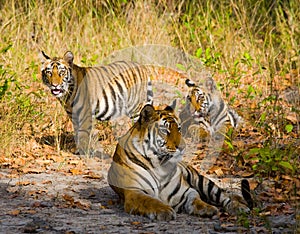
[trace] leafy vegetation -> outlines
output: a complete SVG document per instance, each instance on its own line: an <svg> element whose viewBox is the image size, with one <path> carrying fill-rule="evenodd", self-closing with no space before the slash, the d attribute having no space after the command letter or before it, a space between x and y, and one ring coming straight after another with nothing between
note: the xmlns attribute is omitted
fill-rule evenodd
<svg viewBox="0 0 300 234"><path fill-rule="evenodd" d="M224 97L246 120L239 139L243 141L243 145L228 141L230 154L236 157L237 161L249 166L261 179L266 177L277 179L287 175L293 177L293 181L299 186L299 168L300 97L299 93L300 79L300 6L298 0L284 1L245 0L227 1L158 0L138 1L87 1L56 1L15 0L0 2L0 106L1 145L0 154L0 164L12 158L34 154L38 157L44 155L43 150L33 152L32 139L38 143L46 142L42 135L56 135L57 152L61 150L63 141L62 133L72 131L70 123L61 107L42 84L39 72L39 51L43 50L51 56L61 55L67 50L74 51L76 63L84 65L98 65L104 57L119 49L141 44L162 44L179 48L201 59L203 63L213 74ZM298 187L298 192L291 189L286 194L291 197L300 196Z"/></svg>

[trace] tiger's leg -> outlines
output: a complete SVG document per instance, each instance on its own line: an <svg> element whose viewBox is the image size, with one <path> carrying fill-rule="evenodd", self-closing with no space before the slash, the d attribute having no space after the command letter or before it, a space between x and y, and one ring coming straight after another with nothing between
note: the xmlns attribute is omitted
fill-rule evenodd
<svg viewBox="0 0 300 234"><path fill-rule="evenodd" d="M196 215L200 215L202 217L211 217L216 214L218 213L218 211L217 207L211 205L205 202L204 202L199 198L195 198L195 199L192 204L193 208L193 214Z"/></svg>
<svg viewBox="0 0 300 234"><path fill-rule="evenodd" d="M124 207L125 211L131 214L145 216L153 220L154 219L168 221L166 220L171 220L176 218L176 213L172 208L171 206L165 204L161 201L142 192L143 191L135 190L126 190L125 188L124 193Z"/></svg>
<svg viewBox="0 0 300 234"><path fill-rule="evenodd" d="M75 140L77 149L76 154L78 154L81 156L96 156L95 154L99 148L97 144L101 144L98 141L98 135L95 129L94 128L94 118L92 114L92 110L90 109L88 104L86 104L81 103L85 107L83 112L82 108L79 108L78 103L73 109L72 116L72 120L73 126L75 133Z"/></svg>
<svg viewBox="0 0 300 234"><path fill-rule="evenodd" d="M76 110L75 107L72 116L72 121L75 134L75 141L77 149L76 152L77 155L90 157L88 156L104 159L110 158L110 156L104 153L101 143L99 141L99 132L94 126L95 118L93 117L91 112L87 111L83 113L78 112L74 111Z"/></svg>
<svg viewBox="0 0 300 234"><path fill-rule="evenodd" d="M250 211L245 200L237 195L231 195L224 190L219 187L212 181L206 177L199 175L198 185L198 189L201 199L209 203L210 204L224 208L226 212L231 213L229 214L235 215L239 213L249 213Z"/></svg>
<svg viewBox="0 0 300 234"><path fill-rule="evenodd" d="M218 208L205 202L201 200L198 193L195 189L191 188L189 188L189 192L185 194L187 194L186 201L184 206L185 212L189 214L198 215L202 217L211 217L216 214L218 213Z"/></svg>
<svg viewBox="0 0 300 234"><path fill-rule="evenodd" d="M195 189L196 189L200 196L201 200L212 205L222 207L229 213L235 215L240 212L247 213L251 212L248 206L251 202L250 190L247 193L248 188L242 188L243 198L236 196L232 196L225 191L219 187L212 181L208 178L198 173L194 168L190 166L186 166L185 164L181 164L183 167L183 173L188 183ZM242 183L242 186L245 186L245 183Z"/></svg>
<svg viewBox="0 0 300 234"><path fill-rule="evenodd" d="M92 123L89 124L89 121L81 122L83 120L80 120L78 116L72 116L72 120L73 126L75 133L75 141L77 149L76 154L83 155L90 155L91 153L91 135Z"/></svg>

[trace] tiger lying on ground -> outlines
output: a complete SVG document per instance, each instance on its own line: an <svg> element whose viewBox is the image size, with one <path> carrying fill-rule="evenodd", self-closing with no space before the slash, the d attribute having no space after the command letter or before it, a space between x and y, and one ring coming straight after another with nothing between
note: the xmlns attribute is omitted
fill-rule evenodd
<svg viewBox="0 0 300 234"><path fill-rule="evenodd" d="M203 85L197 85L189 79L186 80L186 84L190 89L187 96L187 105L179 115L182 122L184 135L188 133L190 126L190 129L195 126L193 124L200 126L203 136L201 137L213 136L217 133L226 134L226 125L230 125L236 129L242 121L242 118L231 108L226 104L221 95L217 89L215 82L211 77L208 77Z"/></svg>
<svg viewBox="0 0 300 234"><path fill-rule="evenodd" d="M52 93L60 102L66 111L72 121L75 133L75 140L77 148L77 152L82 155L93 154L93 150L91 144L93 120L94 117L101 121L113 119L126 115L130 117L134 117L146 103L152 103L153 94L149 71L147 67L133 62L120 61L105 66L89 67L81 67L73 63L74 56L71 51L67 51L62 58L58 57L51 58L43 52L41 60L42 64L41 69L43 83L48 86Z"/></svg>
<svg viewBox="0 0 300 234"><path fill-rule="evenodd" d="M182 162L182 158L185 147L185 143L181 136L179 120L175 115L172 107L168 106L163 110L155 110L152 105L146 105L142 110L138 120L125 135L120 138L116 148L111 166L108 172L108 181L113 190L117 193L124 202L124 207L125 211L131 214L136 214L159 220L170 220L176 218L176 212L184 212L190 214L210 217L216 214L218 210L215 206L223 207L229 213L234 214L251 211L246 204L250 207L252 206L249 184L247 180L242 180L242 193L245 200L237 195L231 196L213 182L196 171L193 167Z"/></svg>

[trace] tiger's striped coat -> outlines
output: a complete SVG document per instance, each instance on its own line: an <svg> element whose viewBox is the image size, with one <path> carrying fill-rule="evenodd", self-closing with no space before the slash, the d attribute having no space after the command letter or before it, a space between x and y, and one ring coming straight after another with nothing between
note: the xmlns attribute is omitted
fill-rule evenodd
<svg viewBox="0 0 300 234"><path fill-rule="evenodd" d="M214 206L220 206L230 213L235 214L240 211L245 212L249 212L249 208L245 205L251 206L252 200L249 190L249 184L245 179L242 183L242 192L244 199L237 196L230 196L223 190L206 177L202 175L192 167L182 162L182 158L185 147L185 143L181 136L179 120L175 115L173 110L170 106L163 110L156 110L150 105L146 105L142 110L139 119L128 132L124 136L120 138L113 157L113 161L108 173L108 181L111 186L124 202L124 207L125 211L131 214L136 214L148 217L151 219L166 220L174 219L176 216L176 212L184 212L190 214L210 217L217 213L218 209Z"/></svg>
<svg viewBox="0 0 300 234"><path fill-rule="evenodd" d="M75 133L75 140L79 154L93 154L93 150L91 144L93 120L95 118L101 121L114 119L125 115L131 117L135 117L145 103L152 103L153 94L150 76L151 72L148 67L134 62L121 61L109 64L105 66L81 67L73 63L74 56L72 52L68 51L61 57L50 58L43 51L41 61L42 62L41 71L43 83L48 86L52 93L60 102L66 111L72 121Z"/></svg>

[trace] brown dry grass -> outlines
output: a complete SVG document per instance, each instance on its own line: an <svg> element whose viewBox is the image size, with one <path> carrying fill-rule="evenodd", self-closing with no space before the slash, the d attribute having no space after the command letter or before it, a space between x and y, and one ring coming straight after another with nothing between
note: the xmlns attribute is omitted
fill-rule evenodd
<svg viewBox="0 0 300 234"><path fill-rule="evenodd" d="M71 125L60 105L50 94L41 82L39 71L40 62L38 56L40 49L52 56L60 56L67 50L73 51L76 63L82 65L92 65L101 63L102 59L114 51L135 45L154 44L173 46L200 57L209 70L213 72L226 99L234 106L240 108L241 113L266 136L277 137L297 138L299 129L299 109L296 103L279 100L289 88L299 91L299 34L299 2L295 1L279 5L269 5L264 1L239 0L221 4L214 1L197 2L191 1L138 1L134 4L126 1L34 1L27 0L18 1L0 2L1 11L0 66L1 108L0 114L1 132L1 154L10 157L17 152L24 154L33 150L32 142L44 135L54 136L57 147L53 151L58 153L64 147L60 143L62 133L72 131ZM285 125L293 125L292 134L286 134ZM42 155L42 150L35 153Z"/></svg>

